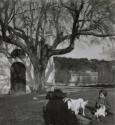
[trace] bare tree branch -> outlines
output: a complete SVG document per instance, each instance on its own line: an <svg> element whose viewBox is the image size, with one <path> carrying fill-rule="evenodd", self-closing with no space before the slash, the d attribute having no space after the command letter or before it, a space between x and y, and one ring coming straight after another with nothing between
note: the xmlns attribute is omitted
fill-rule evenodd
<svg viewBox="0 0 115 125"><path fill-rule="evenodd" d="M110 37L115 36L114 32L112 35L112 33L104 34L92 32L78 32L77 34L86 36L90 36L103 37Z"/></svg>
<svg viewBox="0 0 115 125"><path fill-rule="evenodd" d="M67 47L63 49L59 49L51 50L48 55L50 56L54 55L58 55L65 54L71 52L74 48L74 44L69 43L71 44Z"/></svg>
<svg viewBox="0 0 115 125"><path fill-rule="evenodd" d="M111 37L115 36L115 34L111 34L113 33L109 34L96 33L92 32L85 32L81 31L83 32L79 32L75 34L75 37L76 39L78 35L82 35L81 36L83 35L86 36L90 36L103 37ZM73 34L69 34L69 35L64 36L60 39L62 40L57 41L59 40L55 41L58 42L54 44L54 47L53 45L51 49L56 49L57 45L58 45L66 40L69 41L67 40L71 40L70 39L72 35ZM88 29L88 31L89 31L89 30ZM59 51L60 51L60 50L59 49Z"/></svg>
<svg viewBox="0 0 115 125"><path fill-rule="evenodd" d="M15 45L21 48L27 52L30 50L26 47L26 45L21 42L17 40L12 39L7 36L6 37L5 42L11 44ZM3 41L4 41L4 39L0 34L0 40Z"/></svg>
<svg viewBox="0 0 115 125"><path fill-rule="evenodd" d="M41 24L43 20L42 21L44 13L42 11L44 10L41 10L40 16L38 20L36 33L36 42L35 46L39 45L38 44L39 39L38 41L38 39L40 34L39 34L41 26Z"/></svg>
<svg viewBox="0 0 115 125"><path fill-rule="evenodd" d="M53 49L55 49L59 44L65 40L65 37L63 37L63 32L59 33L61 34L57 34L57 36L53 43L52 48Z"/></svg>
<svg viewBox="0 0 115 125"><path fill-rule="evenodd" d="M16 28L12 28L11 26L8 26L8 29L9 33L12 32L17 36L21 38L26 41L27 41L27 37L24 31L21 29L14 27Z"/></svg>

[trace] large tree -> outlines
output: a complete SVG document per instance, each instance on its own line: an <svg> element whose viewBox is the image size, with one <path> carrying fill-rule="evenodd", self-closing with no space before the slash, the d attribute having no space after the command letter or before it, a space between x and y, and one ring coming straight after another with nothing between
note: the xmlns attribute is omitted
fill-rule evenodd
<svg viewBox="0 0 115 125"><path fill-rule="evenodd" d="M115 36L114 31L115 15L114 17L115 9L115 4L114 0L1 0L0 3L0 41L1 41L16 45L18 47L24 50L30 59L32 64L34 68L35 84L35 90L42 90L44 87L45 74L45 70L47 66L48 61L53 55L57 55L64 54L71 52L74 48L74 42L79 39L83 36L90 36L103 37L101 38L107 37L111 37ZM63 42L65 46L59 47Z"/></svg>

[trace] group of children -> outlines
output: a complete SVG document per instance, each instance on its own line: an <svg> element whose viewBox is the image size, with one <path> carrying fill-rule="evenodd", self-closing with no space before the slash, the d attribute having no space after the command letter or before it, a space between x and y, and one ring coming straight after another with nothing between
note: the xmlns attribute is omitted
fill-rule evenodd
<svg viewBox="0 0 115 125"><path fill-rule="evenodd" d="M102 106L106 107L105 108L104 113L106 113L106 115L112 114L111 111L111 107L107 98L108 93L107 92L105 89L101 89L99 92L99 95L96 101L94 109L92 113L93 113L93 115L94 117L96 112L99 113L99 112L96 111L100 111L98 110L101 109ZM65 95L64 93L61 93L61 95L59 90L55 90L52 95L52 91L47 94L46 99L52 100L53 98L53 101L49 101L51 102L47 105L49 107L46 109L50 109L50 107L52 112L54 109L54 112L58 112L59 110L58 108L59 108L59 103L58 105L55 101L57 100L55 99L63 99ZM98 119L101 120L103 117L103 115L99 115ZM61 110L62 113L63 109L63 107ZM56 115L58 114L53 113ZM55 104L53 104L54 102L55 102ZM56 108L56 104L57 104L57 106ZM54 108L51 107L55 106L54 107ZM53 114L52 118L54 116ZM58 109L57 111L56 109L57 109ZM49 118L49 115L48 116Z"/></svg>

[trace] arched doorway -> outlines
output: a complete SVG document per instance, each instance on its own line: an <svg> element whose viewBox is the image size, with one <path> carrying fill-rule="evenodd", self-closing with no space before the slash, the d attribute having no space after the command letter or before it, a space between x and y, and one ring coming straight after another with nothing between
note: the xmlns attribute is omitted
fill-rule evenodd
<svg viewBox="0 0 115 125"><path fill-rule="evenodd" d="M11 93L15 93L26 92L26 68L24 64L20 62L16 62L12 64L10 72L11 72L11 80L10 78L11 82Z"/></svg>

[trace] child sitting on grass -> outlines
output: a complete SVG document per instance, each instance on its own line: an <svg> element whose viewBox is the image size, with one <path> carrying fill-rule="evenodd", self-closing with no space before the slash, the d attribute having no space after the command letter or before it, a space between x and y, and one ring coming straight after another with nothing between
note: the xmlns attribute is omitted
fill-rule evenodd
<svg viewBox="0 0 115 125"><path fill-rule="evenodd" d="M96 118L100 121L103 120L104 117L108 115L113 115L110 110L111 108L111 107L107 98L107 94L108 94L106 90L102 89L99 91L99 96L96 101L95 108L95 116L99 116ZM103 109L104 107L104 111Z"/></svg>
<svg viewBox="0 0 115 125"><path fill-rule="evenodd" d="M102 89L99 91L99 96L96 101L95 108L98 109L102 106L100 105L104 105L106 109L106 113L109 114L110 112L111 107L107 98L107 94L108 94L106 90Z"/></svg>

